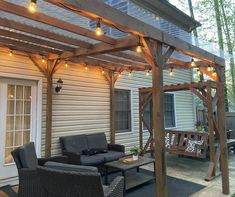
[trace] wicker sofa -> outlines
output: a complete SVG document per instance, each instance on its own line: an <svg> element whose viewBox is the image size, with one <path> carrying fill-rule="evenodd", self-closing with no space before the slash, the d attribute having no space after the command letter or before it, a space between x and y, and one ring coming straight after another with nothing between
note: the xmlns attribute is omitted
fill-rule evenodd
<svg viewBox="0 0 235 197"><path fill-rule="evenodd" d="M96 134L82 135L78 135L62 137L60 139L61 146L63 155L69 156L68 157L68 159L70 164L74 164L92 166L101 166L106 162L108 162L116 160L125 155L125 148L123 145L115 144L108 144L104 133L94 133Z"/></svg>

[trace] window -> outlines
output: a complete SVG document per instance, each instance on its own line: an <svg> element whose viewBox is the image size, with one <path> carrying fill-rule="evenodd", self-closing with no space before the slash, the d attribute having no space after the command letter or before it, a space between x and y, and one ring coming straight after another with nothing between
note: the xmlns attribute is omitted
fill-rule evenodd
<svg viewBox="0 0 235 197"><path fill-rule="evenodd" d="M166 93L164 95L164 113L165 127L167 128L171 127L175 127L176 126L175 121L175 111L174 98L174 94Z"/></svg>
<svg viewBox="0 0 235 197"><path fill-rule="evenodd" d="M165 93L164 96L164 116L165 128L175 127L176 126L175 119L175 109L174 98L174 94L169 93ZM149 103L145 105L144 112L144 119L147 125L150 126L151 122L150 109L150 101ZM147 129L145 125L143 125L143 129Z"/></svg>
<svg viewBox="0 0 235 197"><path fill-rule="evenodd" d="M116 133L126 132L130 132L131 130L131 92L130 90L116 89L115 92L115 127Z"/></svg>

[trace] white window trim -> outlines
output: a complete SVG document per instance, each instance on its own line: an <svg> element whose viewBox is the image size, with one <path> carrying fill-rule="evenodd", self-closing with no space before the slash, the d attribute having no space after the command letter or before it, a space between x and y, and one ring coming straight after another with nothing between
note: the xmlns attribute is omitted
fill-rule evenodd
<svg viewBox="0 0 235 197"><path fill-rule="evenodd" d="M123 132L118 132L117 134L115 129L115 135L117 136L122 135L126 135L133 134L134 132L134 119L133 114L134 116L133 101L133 88L124 87L120 86L115 86L115 89L125 90L129 90L130 92L130 97L131 113L131 131Z"/></svg>
<svg viewBox="0 0 235 197"><path fill-rule="evenodd" d="M37 85L37 99L36 104L37 102L36 122L36 135L34 141L35 139L35 146L36 152L38 157L41 157L41 144L42 138L41 140L42 130L42 118L41 120L42 114L42 79L41 77L29 76L18 74L4 73L0 73L0 77L3 77L7 79L13 79L18 80L16 79L23 80L29 80L36 81Z"/></svg>

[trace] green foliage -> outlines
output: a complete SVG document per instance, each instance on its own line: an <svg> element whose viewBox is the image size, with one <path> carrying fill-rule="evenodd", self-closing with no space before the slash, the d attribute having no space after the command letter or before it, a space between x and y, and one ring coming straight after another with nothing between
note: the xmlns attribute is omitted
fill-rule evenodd
<svg viewBox="0 0 235 197"><path fill-rule="evenodd" d="M130 150L130 152L134 155L138 155L140 153L140 149L136 146L134 148L133 146Z"/></svg>

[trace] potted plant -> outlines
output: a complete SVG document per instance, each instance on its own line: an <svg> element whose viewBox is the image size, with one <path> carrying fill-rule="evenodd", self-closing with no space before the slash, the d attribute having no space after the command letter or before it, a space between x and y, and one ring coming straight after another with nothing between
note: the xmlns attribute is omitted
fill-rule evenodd
<svg viewBox="0 0 235 197"><path fill-rule="evenodd" d="M138 147L134 146L136 147L131 148L130 151L133 155L133 160L138 160L138 156L140 151Z"/></svg>

